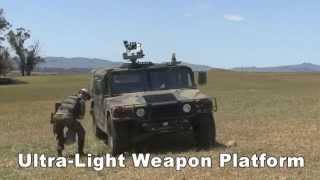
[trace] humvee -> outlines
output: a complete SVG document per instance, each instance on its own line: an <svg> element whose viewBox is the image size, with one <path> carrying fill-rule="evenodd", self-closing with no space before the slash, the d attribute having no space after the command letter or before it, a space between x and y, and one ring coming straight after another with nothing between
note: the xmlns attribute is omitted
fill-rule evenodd
<svg viewBox="0 0 320 180"><path fill-rule="evenodd" d="M143 139L155 134L190 131L194 133L197 144L202 148L206 148L215 143L216 133L213 112L217 110L217 105L216 100L200 92L194 80L195 74L190 67L178 64L174 54L170 63L159 64L155 64L151 62L137 62L138 59L144 56L140 43L130 42L124 41L127 50L123 55L123 59L129 59L132 63L126 63L117 68L95 70L92 74L91 87L92 100L91 105L91 111L95 133L97 137L104 140L110 147L110 153L114 155L122 153ZM198 73L198 84L206 84L206 73Z"/></svg>

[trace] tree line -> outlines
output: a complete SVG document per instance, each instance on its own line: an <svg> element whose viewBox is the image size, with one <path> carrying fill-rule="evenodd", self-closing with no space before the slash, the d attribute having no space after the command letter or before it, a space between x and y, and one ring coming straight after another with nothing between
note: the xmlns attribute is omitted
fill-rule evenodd
<svg viewBox="0 0 320 180"><path fill-rule="evenodd" d="M25 42L31 38L31 32L25 28L21 28L12 29L11 23L5 18L3 9L0 9L0 75L5 75L9 72L14 69L14 64L18 65L18 69L20 70L22 76L30 76L35 67L40 63L44 62L44 59L39 55L40 51L40 45L38 41L27 47L26 48ZM10 47L5 46L5 41ZM12 57L12 51L14 54Z"/></svg>

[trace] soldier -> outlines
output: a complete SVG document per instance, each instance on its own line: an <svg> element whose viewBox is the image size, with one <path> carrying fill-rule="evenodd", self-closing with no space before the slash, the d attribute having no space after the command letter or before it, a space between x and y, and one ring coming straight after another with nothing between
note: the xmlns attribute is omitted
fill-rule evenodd
<svg viewBox="0 0 320 180"><path fill-rule="evenodd" d="M81 156L84 154L83 150L84 146L85 136L85 130L79 121L84 118L85 112L85 101L90 100L90 95L87 89L80 89L78 94L73 96L69 96L56 106L56 112L52 116L52 122L54 127L53 130L57 140L57 151L59 156L62 156L62 152L67 139L64 134L65 128L68 128L68 133L73 133L77 134L78 138L78 152Z"/></svg>

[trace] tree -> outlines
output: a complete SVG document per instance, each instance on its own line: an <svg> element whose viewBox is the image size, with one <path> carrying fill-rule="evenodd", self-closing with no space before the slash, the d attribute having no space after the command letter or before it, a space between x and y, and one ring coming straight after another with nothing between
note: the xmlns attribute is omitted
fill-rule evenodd
<svg viewBox="0 0 320 180"><path fill-rule="evenodd" d="M29 39L30 37L31 36L29 31L23 28L17 28L16 31L10 30L8 34L7 35L8 41L12 48L15 52L19 58L19 63L18 61L19 66L22 76L26 75L25 74L26 68L26 60L28 52L28 48L27 50L24 46L25 41Z"/></svg>
<svg viewBox="0 0 320 180"><path fill-rule="evenodd" d="M31 73L38 64L44 62L44 59L43 59L39 56L40 48L39 42L36 42L33 46L32 44L29 48L25 48L25 43L31 36L30 31L23 28L17 28L16 31L11 30L7 35L8 41L12 48L15 52L19 58L18 62L19 66L22 76L26 75L30 77Z"/></svg>
<svg viewBox="0 0 320 180"><path fill-rule="evenodd" d="M0 75L5 75L12 69L12 65L9 52L8 49L3 46L2 47L2 43L5 39L3 36L3 32L4 32L10 28L10 24L6 19L4 16L4 12L3 9L0 9Z"/></svg>
<svg viewBox="0 0 320 180"><path fill-rule="evenodd" d="M40 48L39 43L40 42L36 42L34 45L30 46L31 47L27 50L26 65L26 72L28 76L30 76L32 71L33 71L36 65L40 63L44 62L44 58L43 60L39 55Z"/></svg>
<svg viewBox="0 0 320 180"><path fill-rule="evenodd" d="M0 47L0 75L5 75L11 70L12 70L13 67L11 61L9 52L7 48L2 47L1 49Z"/></svg>
<svg viewBox="0 0 320 180"><path fill-rule="evenodd" d="M18 57L12 58L18 65L23 77L25 73L29 76L34 69L36 65L44 61L39 55L39 42L37 42L33 45L29 46L29 48L25 48L25 43L31 36L30 31L23 28L18 28L15 30L10 30L6 35L8 42L13 50ZM5 40L5 39L2 35L3 32L7 30L11 27L10 23L4 18L2 9L0 9L0 56L1 60L0 67L1 72L7 72L8 68L12 68L12 65L10 55L8 49L2 46L1 47L1 42ZM6 68L6 70L1 70L1 68Z"/></svg>
<svg viewBox="0 0 320 180"><path fill-rule="evenodd" d="M4 12L3 9L0 9L0 45L2 48L1 44L3 40L4 41L5 38L2 36L2 33L8 29L8 27L9 29L11 25L10 24L6 19L4 16Z"/></svg>

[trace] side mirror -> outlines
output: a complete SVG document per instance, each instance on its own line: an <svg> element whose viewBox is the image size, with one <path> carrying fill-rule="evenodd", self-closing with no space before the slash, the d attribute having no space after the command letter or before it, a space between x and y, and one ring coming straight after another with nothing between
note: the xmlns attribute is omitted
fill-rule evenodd
<svg viewBox="0 0 320 180"><path fill-rule="evenodd" d="M203 85L207 84L207 72L203 71L199 71L201 72L198 72L198 83L199 85Z"/></svg>

